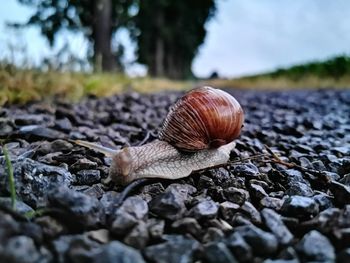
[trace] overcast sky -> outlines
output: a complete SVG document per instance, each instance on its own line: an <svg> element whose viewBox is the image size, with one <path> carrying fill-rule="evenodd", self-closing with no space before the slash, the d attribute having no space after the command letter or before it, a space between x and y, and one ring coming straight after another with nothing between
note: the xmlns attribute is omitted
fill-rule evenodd
<svg viewBox="0 0 350 263"><path fill-rule="evenodd" d="M276 68L318 59L325 59L332 56L342 54L350 54L350 0L217 0L218 10L215 18L206 25L208 32L205 42L200 48L192 66L193 71L197 76L206 77L213 71L217 71L221 76L233 77L272 70ZM12 43L16 46L20 44L28 49L26 56L35 63L39 62L41 57L50 53L47 43L40 35L38 30L32 29L24 31L19 34L11 31L5 27L5 21L25 21L33 11L17 4L16 0L6 0L0 10L0 58L9 55L8 43ZM78 34L73 35L66 32L62 32L56 44L56 49L63 45L64 41L69 41L72 50L79 56L84 57L87 47L87 43L82 36ZM132 45L123 31L118 37L126 45ZM133 61L133 48L128 48L127 53L127 61ZM128 68L131 73L142 72L142 67L137 67Z"/></svg>

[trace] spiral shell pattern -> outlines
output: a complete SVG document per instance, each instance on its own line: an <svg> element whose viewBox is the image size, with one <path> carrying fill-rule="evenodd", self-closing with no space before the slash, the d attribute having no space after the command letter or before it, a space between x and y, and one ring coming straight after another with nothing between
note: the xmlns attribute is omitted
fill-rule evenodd
<svg viewBox="0 0 350 263"><path fill-rule="evenodd" d="M205 86L193 90L187 93L175 103L175 104L170 110L163 124L159 139L167 142L180 150L191 152L205 149L216 148L229 143L239 136L244 119L244 114L240 105L236 99L225 91Z"/></svg>

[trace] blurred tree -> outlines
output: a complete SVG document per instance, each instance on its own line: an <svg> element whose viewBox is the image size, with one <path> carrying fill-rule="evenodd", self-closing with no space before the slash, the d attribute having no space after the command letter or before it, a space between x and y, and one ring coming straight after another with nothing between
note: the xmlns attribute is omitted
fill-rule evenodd
<svg viewBox="0 0 350 263"><path fill-rule="evenodd" d="M36 10L26 23L22 24L14 23L10 25L17 27L36 25L41 29L41 33L46 37L52 46L57 34L61 29L66 29L72 31L82 31L93 47L92 56L95 70L111 71L117 69L117 65L120 65L120 54L123 49L113 51L111 41L114 33L121 27L125 25L130 17L130 9L134 4L135 0L41 0L17 0L21 3L35 8Z"/></svg>
<svg viewBox="0 0 350 263"><path fill-rule="evenodd" d="M139 62L148 66L148 71L151 76L163 76L178 79L192 77L191 67L191 63L197 52L199 46L203 43L206 33L205 24L214 14L216 10L215 0L179 0L175 1L167 0L141 0L139 3L139 11L134 20L134 27L131 32L138 45L137 55Z"/></svg>

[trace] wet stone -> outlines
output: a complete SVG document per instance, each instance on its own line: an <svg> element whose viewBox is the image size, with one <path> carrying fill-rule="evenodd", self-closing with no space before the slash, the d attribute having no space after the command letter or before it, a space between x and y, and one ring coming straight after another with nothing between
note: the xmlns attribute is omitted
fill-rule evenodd
<svg viewBox="0 0 350 263"><path fill-rule="evenodd" d="M253 204L247 201L240 207L240 211L241 211L250 218L252 222L256 224L260 224L262 221L259 211L253 206Z"/></svg>
<svg viewBox="0 0 350 263"><path fill-rule="evenodd" d="M51 190L48 197L52 207L60 208L67 212L68 214L66 219L84 227L95 227L101 224L105 224L105 216L103 207L97 199L75 191L64 186L60 186Z"/></svg>
<svg viewBox="0 0 350 263"><path fill-rule="evenodd" d="M248 195L246 191L245 190L233 187L229 187L224 190L224 195L228 201L241 205L244 203L247 198Z"/></svg>
<svg viewBox="0 0 350 263"><path fill-rule="evenodd" d="M329 240L324 236L316 230L312 230L303 237L296 247L299 255L304 262L311 262L309 261L318 262L333 262L335 259L335 251Z"/></svg>
<svg viewBox="0 0 350 263"><path fill-rule="evenodd" d="M274 210L266 208L264 208L261 212L265 224L270 231L274 234L277 239L282 245L286 245L290 243L293 239L293 236L287 227L286 227L281 219L281 216L274 211Z"/></svg>
<svg viewBox="0 0 350 263"><path fill-rule="evenodd" d="M211 243L204 246L204 257L206 262L211 263L234 263L239 262L234 256L223 242L219 242L215 243Z"/></svg>
<svg viewBox="0 0 350 263"><path fill-rule="evenodd" d="M345 205L350 203L350 186L347 186L338 182L332 181L330 187L330 189L332 193L334 196L336 202L340 204Z"/></svg>
<svg viewBox="0 0 350 263"><path fill-rule="evenodd" d="M53 140L66 138L66 135L63 133L53 129L37 125L29 125L27 126L23 126L19 129L19 133L20 135L25 137L29 140L45 139L49 140Z"/></svg>
<svg viewBox="0 0 350 263"><path fill-rule="evenodd" d="M75 183L79 185L91 185L100 182L101 179L100 172L99 170L81 170L76 173L76 181Z"/></svg>
<svg viewBox="0 0 350 263"><path fill-rule="evenodd" d="M189 263L193 261L195 249L196 251L199 246L199 243L192 239L187 238L183 236L175 235L166 235L164 238L166 242L150 246L144 249L144 253L147 259L153 262L160 263L176 263L180 262Z"/></svg>
<svg viewBox="0 0 350 263"><path fill-rule="evenodd" d="M217 215L219 207L218 204L211 200L205 200L201 202L200 202L190 209L189 214L191 216L192 216L198 220L205 220L215 218L216 214Z"/></svg>
<svg viewBox="0 0 350 263"><path fill-rule="evenodd" d="M225 241L225 242L227 246L233 253L236 257L238 259L243 262L249 262L252 260L253 256L252 249L250 246L243 238L238 232L235 232L230 235L229 235Z"/></svg>
<svg viewBox="0 0 350 263"><path fill-rule="evenodd" d="M232 173L236 176L242 176L248 178L255 178L259 177L259 170L255 165L251 164L244 164L240 165L235 165L233 170Z"/></svg>
<svg viewBox="0 0 350 263"><path fill-rule="evenodd" d="M166 219L173 220L177 220L175 219L181 218L182 214L186 211L185 203L184 205L185 200L184 196L176 190L172 188L166 191L165 192L154 197L149 204L150 210L153 213L157 215Z"/></svg>
<svg viewBox="0 0 350 263"><path fill-rule="evenodd" d="M219 209L221 214L225 220L231 220L235 213L239 210L240 206L237 204L227 201L220 203Z"/></svg>
<svg viewBox="0 0 350 263"><path fill-rule="evenodd" d="M319 207L315 200L312 199L312 198L300 196L292 196L285 199L283 204L281 208L281 212L286 215L289 216L301 218L309 218L315 215L319 212Z"/></svg>
<svg viewBox="0 0 350 263"><path fill-rule="evenodd" d="M276 238L273 234L269 233L258 228L253 225L247 225L243 226L235 227L235 231L238 232L251 247L253 250L254 254L260 255L263 256L267 256L272 254L276 252L278 247L278 242Z"/></svg>
<svg viewBox="0 0 350 263"><path fill-rule="evenodd" d="M19 199L20 199L34 209L38 207L45 206L47 205L47 194L51 189L61 185L69 186L73 179L72 175L67 170L60 167L52 166L40 163L27 158L26 158L13 163L16 188L16 193ZM0 192L10 192L9 188L8 177L5 177L5 180L0 180ZM0 165L0 173L4 166Z"/></svg>
<svg viewBox="0 0 350 263"><path fill-rule="evenodd" d="M282 206L283 202L284 201L278 198L270 197L264 197L264 198L260 200L260 204L262 207L274 209L274 210L279 211Z"/></svg>
<svg viewBox="0 0 350 263"><path fill-rule="evenodd" d="M112 216L113 220L111 227L111 231L115 234L120 235L124 235L129 232L132 228L142 221L147 219L148 210L148 206L146 202L140 197L136 196L133 196L126 199L123 203L115 212Z"/></svg>
<svg viewBox="0 0 350 263"><path fill-rule="evenodd" d="M197 238L201 236L202 230L202 229L198 222L195 218L185 217L186 218L182 218L172 223L171 227L178 233L182 233L183 234L188 233L192 235Z"/></svg>
<svg viewBox="0 0 350 263"><path fill-rule="evenodd" d="M4 246L0 246L0 262L22 262L27 263L46 262L50 262L52 259L52 255L46 250L38 250L35 245L34 241L30 238L26 236L17 236L9 239Z"/></svg>
<svg viewBox="0 0 350 263"><path fill-rule="evenodd" d="M128 232L124 239L124 243L138 249L141 249L145 247L149 239L149 235L147 226L145 222L141 221L135 226L132 229L129 233Z"/></svg>

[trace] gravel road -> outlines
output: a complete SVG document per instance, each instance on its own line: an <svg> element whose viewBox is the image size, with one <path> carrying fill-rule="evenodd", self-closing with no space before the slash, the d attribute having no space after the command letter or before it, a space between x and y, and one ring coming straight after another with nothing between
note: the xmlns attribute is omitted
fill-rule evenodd
<svg viewBox="0 0 350 263"><path fill-rule="evenodd" d="M260 92L229 90L241 104L245 112L245 125L236 147L231 153L232 164L223 167L204 171L176 181L154 180L134 188L125 200L119 204L122 187L104 184L111 160L99 153L71 143L70 139L81 139L117 149L127 145L139 145L155 140L169 108L182 93L177 92L146 95L131 93L101 99L88 98L78 104L37 102L22 106L11 106L0 109L0 137L9 150L14 170L17 197L16 211L11 210L10 190L2 148L0 154L0 262L134 262L178 263L199 262L350 262L350 90L316 90L312 91Z"/></svg>

